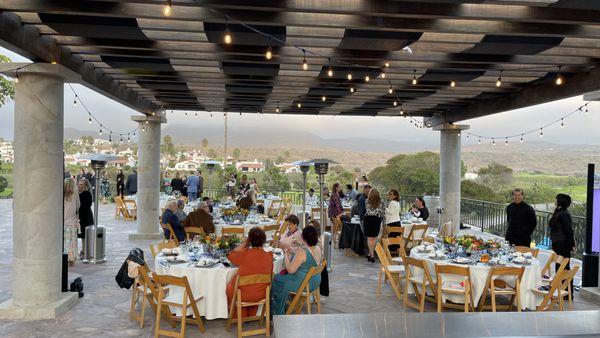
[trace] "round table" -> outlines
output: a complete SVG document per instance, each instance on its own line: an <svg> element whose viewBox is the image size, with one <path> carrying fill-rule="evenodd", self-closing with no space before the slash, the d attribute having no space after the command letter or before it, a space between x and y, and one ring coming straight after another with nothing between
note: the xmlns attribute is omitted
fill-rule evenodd
<svg viewBox="0 0 600 338"><path fill-rule="evenodd" d="M469 265L459 264L453 263L449 260L436 260L428 258L428 253L422 253L415 250L411 250L410 256L427 262L429 270L433 280L435 281L435 264L454 265L463 267L468 266L470 270L470 277L472 285L472 295L473 303L476 307L479 301L482 296L491 266L480 263ZM541 268L540 262L533 257L531 265L526 265L521 281L520 296L520 301L522 309L526 309L535 310L537 306L541 303L543 297L538 295L530 291L542 285ZM464 304L464 298L460 295L453 295L445 294L443 300L449 300L456 303ZM411 276L417 277L418 279L422 278L422 270L411 268ZM444 276L444 280L453 281L463 281L459 276ZM514 280L499 278L509 282L512 284ZM507 265L520 267L520 265L512 264ZM414 294L411 286L408 291Z"/></svg>
<svg viewBox="0 0 600 338"><path fill-rule="evenodd" d="M238 269L234 267L226 267L220 263L213 267L208 268L204 268L192 266L188 263L172 264L165 264L165 257L162 253L156 256L155 272L160 275L171 275L181 277L186 276L190 285L194 297L204 297L197 304L200 315L209 320L221 318L228 318L228 307L226 289L228 282L232 279ZM273 272L278 273L284 268L284 255L274 255ZM180 288L176 288L171 285L169 289L170 294L175 294L182 295L184 291ZM177 308L172 308L179 315L181 309Z"/></svg>
<svg viewBox="0 0 600 338"><path fill-rule="evenodd" d="M217 236L221 236L223 228L235 228L244 227L244 237L247 237L249 230L255 227L263 227L269 225L275 224L277 222L272 219L262 220L257 223L251 223L245 222L242 224L230 224L226 223L221 219L217 219L214 224L215 228L215 233Z"/></svg>

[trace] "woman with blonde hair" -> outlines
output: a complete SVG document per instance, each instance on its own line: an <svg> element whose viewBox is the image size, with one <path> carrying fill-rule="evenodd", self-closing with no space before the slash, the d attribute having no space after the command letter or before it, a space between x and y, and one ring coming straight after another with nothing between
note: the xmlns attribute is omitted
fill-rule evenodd
<svg viewBox="0 0 600 338"><path fill-rule="evenodd" d="M367 258L370 262L375 263L374 252L375 244L380 231L382 220L385 215L386 210L381 200L380 192L376 189L372 189L369 193L366 203L366 210L363 222L364 222L364 227L365 235L367 238L367 244L369 252Z"/></svg>
<svg viewBox="0 0 600 338"><path fill-rule="evenodd" d="M74 265L77 258L78 249L77 238L79 227L79 219L78 212L80 205L79 195L76 192L76 186L74 178L66 178L64 181L63 191L64 223L64 248L66 249L68 256L68 261L70 266Z"/></svg>

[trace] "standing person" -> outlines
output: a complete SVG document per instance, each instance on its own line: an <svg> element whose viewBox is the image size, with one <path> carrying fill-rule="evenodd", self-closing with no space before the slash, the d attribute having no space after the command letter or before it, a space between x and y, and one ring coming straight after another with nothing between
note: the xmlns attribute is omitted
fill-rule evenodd
<svg viewBox="0 0 600 338"><path fill-rule="evenodd" d="M116 181L117 195L123 197L124 195L125 181L125 177L123 171L123 169L119 169L119 171L116 177Z"/></svg>
<svg viewBox="0 0 600 338"><path fill-rule="evenodd" d="M410 212L413 216L418 218L422 218L423 222L427 220L429 216L429 212L424 199L422 196L420 196L415 198L415 201L410 211Z"/></svg>
<svg viewBox="0 0 600 338"><path fill-rule="evenodd" d="M512 191L512 198L513 202L506 207L507 223L508 225L505 238L511 245L529 247L531 242L531 236L535 229L537 224L537 220L535 210L528 204L522 201L524 194L522 189L517 188Z"/></svg>
<svg viewBox="0 0 600 338"><path fill-rule="evenodd" d="M239 193L240 195L244 195L250 188L250 183L248 182L248 178L246 174L243 174L240 181L239 189Z"/></svg>
<svg viewBox="0 0 600 338"><path fill-rule="evenodd" d="M136 195L138 186L137 181L137 170L133 168L133 172L127 178L125 185L125 190L127 195Z"/></svg>
<svg viewBox="0 0 600 338"><path fill-rule="evenodd" d="M200 170L197 171L198 181L198 189L197 187L198 194L198 198L202 197L203 196L204 184L204 179Z"/></svg>
<svg viewBox="0 0 600 338"><path fill-rule="evenodd" d="M332 191L328 207L328 216L332 223L332 239L333 243L336 243L337 233L341 228L341 217L343 213L343 209L341 204L341 200L339 194L340 186L337 182L332 185Z"/></svg>
<svg viewBox="0 0 600 338"><path fill-rule="evenodd" d="M81 167L80 172L77 176L77 180L79 180L83 178L87 180L91 183L92 179L92 175L90 172L86 172L85 169L86 168L82 168Z"/></svg>
<svg viewBox="0 0 600 338"><path fill-rule="evenodd" d="M355 190L351 184L347 184L346 187L348 194L347 194L349 202L355 203L358 195L358 191L356 189Z"/></svg>
<svg viewBox="0 0 600 338"><path fill-rule="evenodd" d="M77 240L80 229L80 223L78 213L80 205L79 196L76 192L76 184L73 178L69 177L64 180L63 196L64 200L63 204L64 210L63 217L64 215L64 247L68 255L68 261L70 266L73 266L77 258L78 252L78 245Z"/></svg>
<svg viewBox="0 0 600 338"><path fill-rule="evenodd" d="M571 203L571 196L564 194L557 194L555 204L556 208L549 222L550 234L550 238L552 242L552 250L559 255L566 258L571 258L571 252L576 250L575 245L574 233L572 223L572 218L568 209ZM570 263L568 263L565 269L570 271ZM557 263L555 267L557 271L560 265Z"/></svg>
<svg viewBox="0 0 600 338"><path fill-rule="evenodd" d="M385 214L385 209L381 200L380 193L375 189L371 189L366 202L366 209L363 223L365 236L367 237L368 254L367 259L373 263L375 262L374 253L375 244L380 231L382 221Z"/></svg>
<svg viewBox="0 0 600 338"><path fill-rule="evenodd" d="M260 193L260 189L258 184L256 178L252 178L251 181L250 187L254 190L257 195L261 194Z"/></svg>
<svg viewBox="0 0 600 338"><path fill-rule="evenodd" d="M182 178L182 181L183 185L180 192L181 192L181 195L185 197L188 197L188 192L187 185L185 184L187 181L187 176L185 173Z"/></svg>
<svg viewBox="0 0 600 338"><path fill-rule="evenodd" d="M80 179L77 183L77 188L78 190L80 203L79 214L80 232L78 237L82 239L82 250L85 248L85 231L87 226L94 224L94 217L92 209L92 204L91 185L87 179ZM80 251L80 256L83 256L83 251Z"/></svg>
<svg viewBox="0 0 600 338"><path fill-rule="evenodd" d="M389 232L389 227L401 227L400 214L399 192L395 189L391 189L388 193L387 197L389 202L385 210L385 221L388 228L388 237L391 238L397 237L403 234L396 232ZM393 252L397 251L399 247L398 245L390 245L389 250Z"/></svg>
<svg viewBox="0 0 600 338"><path fill-rule="evenodd" d="M167 194L171 195L171 179L170 179L168 171L165 171L164 174L162 182L163 191Z"/></svg>
<svg viewBox="0 0 600 338"><path fill-rule="evenodd" d="M176 171L175 176L171 181L170 185L172 190L172 193L176 195L181 194L181 190L183 189L184 183L182 179L180 177L180 173Z"/></svg>
<svg viewBox="0 0 600 338"><path fill-rule="evenodd" d="M195 174L191 174L191 175L187 177L186 183L187 189L187 193L189 198L189 202L193 202L197 199L198 195L198 190L199 178Z"/></svg>
<svg viewBox="0 0 600 338"><path fill-rule="evenodd" d="M316 206L319 204L319 200L317 195L315 195L315 190L312 188L310 188L305 198L306 204L308 206Z"/></svg>
<svg viewBox="0 0 600 338"><path fill-rule="evenodd" d="M235 177L235 173L229 173L231 174L225 176L226 182L225 182L227 193L230 197L235 198L234 193L235 187L237 183L237 181Z"/></svg>
<svg viewBox="0 0 600 338"><path fill-rule="evenodd" d="M366 211L366 202L369 194L371 190L371 186L367 184L363 188L363 193L358 196L357 199L356 213L359 217L361 221L363 221Z"/></svg>

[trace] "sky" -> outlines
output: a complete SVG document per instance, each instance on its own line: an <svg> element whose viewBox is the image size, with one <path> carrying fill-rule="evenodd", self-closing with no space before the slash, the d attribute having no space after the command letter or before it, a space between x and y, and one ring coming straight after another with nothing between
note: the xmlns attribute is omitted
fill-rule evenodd
<svg viewBox="0 0 600 338"><path fill-rule="evenodd" d="M384 117L291 116L270 114L257 115L253 114L231 114L228 123L232 130L239 126L253 127L260 131L260 126L280 127L284 129L299 129L312 132L324 138L366 138L390 140L401 142L407 140L421 142L428 145L435 145L439 143L439 133L428 129L417 129L409 123L409 119ZM565 115L584 103L581 95L571 98L460 122L469 125L472 133L481 135L498 136L517 134L540 127ZM565 127L561 128L560 123L544 130L544 141L565 144L600 144L600 135L597 128L600 124L600 102L594 102L589 105L590 114L577 113L564 120ZM129 131L137 127L130 117L139 113L79 84L72 84L77 94L95 116L105 126L117 132ZM65 108L65 128L73 128L98 132L98 125L88 125L88 117L81 105L73 106L74 95L69 86L65 84L64 96ZM199 111L197 118L192 111L186 119L184 111L176 111L167 115L168 124L188 124L221 128L223 124L223 114L214 113L214 118L209 118L209 113ZM14 103L10 102L0 109L0 138L12 139L14 134ZM29 61L10 51L0 47L0 53L8 56L14 61ZM468 141L464 138L466 144L475 143L476 139L472 138ZM525 139L539 138L537 133Z"/></svg>

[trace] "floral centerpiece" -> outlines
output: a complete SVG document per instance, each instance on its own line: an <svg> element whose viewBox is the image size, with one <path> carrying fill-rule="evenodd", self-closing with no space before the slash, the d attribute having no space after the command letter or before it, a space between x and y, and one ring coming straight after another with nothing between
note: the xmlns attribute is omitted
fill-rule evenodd
<svg viewBox="0 0 600 338"><path fill-rule="evenodd" d="M205 244L209 252L213 253L216 251L221 251L225 254L234 249L242 242L241 238L235 235L231 236L227 235L219 236L213 234L202 237L200 241L201 243Z"/></svg>
<svg viewBox="0 0 600 338"><path fill-rule="evenodd" d="M246 219L249 213L249 210L240 208L236 206L233 207L222 209L222 216L224 220L224 221L229 222L238 221L242 224Z"/></svg>
<svg viewBox="0 0 600 338"><path fill-rule="evenodd" d="M500 242L498 242L492 239L487 240L477 237L473 235L463 235L458 237L454 236L446 236L443 238L443 242L446 246L455 247L461 247L465 252L469 254L473 252L481 252L483 251L494 252L500 248L501 246Z"/></svg>

